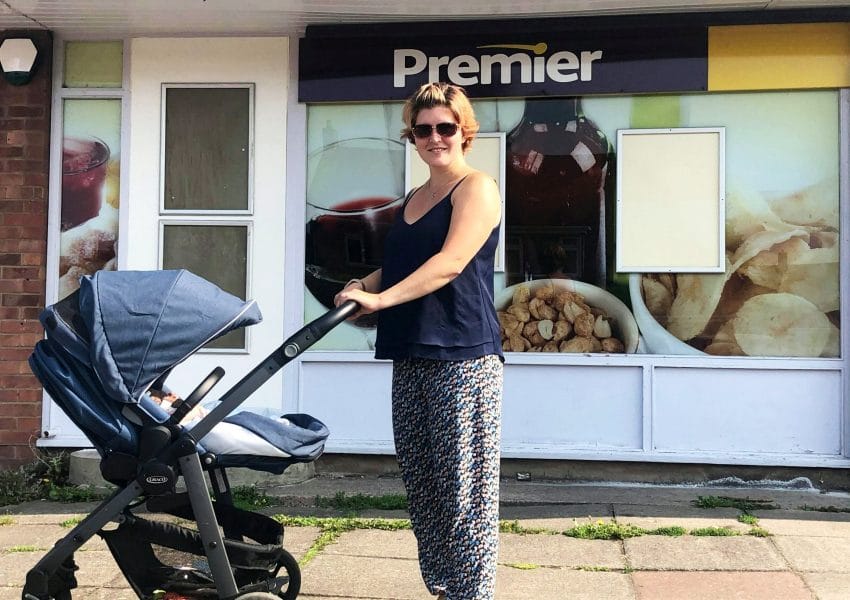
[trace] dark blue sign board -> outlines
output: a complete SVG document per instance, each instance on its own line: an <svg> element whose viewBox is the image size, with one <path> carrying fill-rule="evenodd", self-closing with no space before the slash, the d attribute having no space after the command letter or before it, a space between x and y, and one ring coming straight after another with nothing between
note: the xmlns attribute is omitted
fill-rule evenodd
<svg viewBox="0 0 850 600"><path fill-rule="evenodd" d="M708 26L701 24L670 26L564 28L565 20L548 20L396 24L389 26L344 26L308 28L299 48L299 101L308 103L327 102L401 100L427 81L445 81L462 86L472 98L564 96L599 94L705 91L707 87Z"/></svg>

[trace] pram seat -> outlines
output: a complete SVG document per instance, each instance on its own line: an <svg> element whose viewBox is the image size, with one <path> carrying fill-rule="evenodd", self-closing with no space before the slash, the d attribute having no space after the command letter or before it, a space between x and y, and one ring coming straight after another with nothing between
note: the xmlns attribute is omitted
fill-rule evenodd
<svg viewBox="0 0 850 600"><path fill-rule="evenodd" d="M78 292L44 310L40 318L48 336L36 344L29 361L32 369L54 401L87 436L101 456L101 473L119 488L40 560L27 576L23 599L70 598L70 590L76 586L74 552L95 533L104 538L132 588L142 598L151 598L161 590L178 592L191 597L263 597L296 598L300 587L300 573L296 560L283 548L284 529L271 518L234 507L225 470L234 466L281 474L292 463L314 461L322 452L329 432L322 422L307 414L288 414L275 418L233 410L282 367L356 309L352 302L305 326L219 398L219 404L201 418L181 425L181 418L198 403L224 372L218 368L170 414L149 396L149 391L163 386L169 371L211 340L235 328L256 324L263 319L255 302L241 300L183 269L178 271L102 272L83 278ZM169 548L205 557L207 569L192 572L163 563L153 547ZM198 531L145 518L134 510L144 504L147 509L197 521ZM176 481L182 475L187 491L176 493ZM119 527L107 530L105 524L118 520ZM209 494L204 475L208 474L213 497Z"/></svg>

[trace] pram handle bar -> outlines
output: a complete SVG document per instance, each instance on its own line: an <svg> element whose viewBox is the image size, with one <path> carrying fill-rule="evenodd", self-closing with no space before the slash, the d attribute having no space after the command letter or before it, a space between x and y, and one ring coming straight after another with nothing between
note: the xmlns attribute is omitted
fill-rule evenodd
<svg viewBox="0 0 850 600"><path fill-rule="evenodd" d="M356 312L358 305L355 301L350 300L340 306L329 311L308 324L287 340L283 346L283 353L288 358L294 358L313 344L348 317Z"/></svg>
<svg viewBox="0 0 850 600"><path fill-rule="evenodd" d="M225 375L225 370L221 367L217 365L207 376L190 394L189 396L182 400L173 413L170 420L173 423L179 423L206 395L221 379Z"/></svg>
<svg viewBox="0 0 850 600"><path fill-rule="evenodd" d="M357 312L359 305L352 299L333 309L309 323L290 337L277 349L222 396L218 405L187 432L195 441L200 440L264 383L289 362L302 353L343 321Z"/></svg>

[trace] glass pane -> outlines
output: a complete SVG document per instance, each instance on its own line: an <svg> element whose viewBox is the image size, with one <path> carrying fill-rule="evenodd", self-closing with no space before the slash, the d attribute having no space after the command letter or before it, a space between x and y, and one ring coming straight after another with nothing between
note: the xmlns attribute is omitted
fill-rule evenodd
<svg viewBox="0 0 850 600"><path fill-rule="evenodd" d="M184 268L205 279L214 283L224 290L242 299L246 299L247 268L248 227L241 225L181 225L164 225L163 242L163 269L177 269ZM245 329L230 332L206 346L212 348L245 349Z"/></svg>
<svg viewBox="0 0 850 600"><path fill-rule="evenodd" d="M248 210L249 161L250 90L246 88L182 88L166 87L165 130L164 206L166 210Z"/></svg>
<svg viewBox="0 0 850 600"><path fill-rule="evenodd" d="M117 99L70 99L63 102L63 147L60 232L60 249L58 297L63 298L78 289L80 277L102 269L115 269L118 232L121 101Z"/></svg>
<svg viewBox="0 0 850 600"><path fill-rule="evenodd" d="M69 42L65 45L64 86L70 87L121 88L123 80L123 42L119 41L112 42Z"/></svg>

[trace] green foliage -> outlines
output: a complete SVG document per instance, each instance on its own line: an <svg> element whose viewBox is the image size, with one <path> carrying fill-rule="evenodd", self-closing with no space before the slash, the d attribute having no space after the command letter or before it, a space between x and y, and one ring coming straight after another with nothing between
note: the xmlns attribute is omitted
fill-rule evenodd
<svg viewBox="0 0 850 600"><path fill-rule="evenodd" d="M738 536L742 534L728 526L720 527L711 526L711 527L698 528L690 531L691 536Z"/></svg>
<svg viewBox="0 0 850 600"><path fill-rule="evenodd" d="M79 524L84 519L81 517L73 517L60 522L60 526L64 528L71 528Z"/></svg>
<svg viewBox="0 0 850 600"><path fill-rule="evenodd" d="M800 510L809 511L823 512L830 513L850 513L850 508L837 507L832 505L823 507L815 507L807 505L803 505L799 507Z"/></svg>
<svg viewBox="0 0 850 600"><path fill-rule="evenodd" d="M664 526L654 529L650 530L646 530L646 535L658 535L676 537L685 535L687 531L684 527L678 526Z"/></svg>
<svg viewBox="0 0 850 600"><path fill-rule="evenodd" d="M743 513L738 516L737 520L742 523L754 526L758 524L758 518L750 514L746 513Z"/></svg>
<svg viewBox="0 0 850 600"><path fill-rule="evenodd" d="M531 563L508 563L504 566L520 570L534 570L540 568L540 565L535 564Z"/></svg>
<svg viewBox="0 0 850 600"><path fill-rule="evenodd" d="M646 533L642 528L628 524L621 524L616 522L599 520L595 522L577 525L564 532L564 535L581 539L598 540L620 540L640 536Z"/></svg>
<svg viewBox="0 0 850 600"><path fill-rule="evenodd" d="M328 518L276 515L272 517L284 526L297 527L317 527L322 531L313 544L299 561L300 566L306 565L327 546L335 542L338 537L343 533L357 529L373 529L391 531L411 529L411 525L409 519L384 519L376 518L368 519L349 517L332 517Z"/></svg>
<svg viewBox="0 0 850 600"><path fill-rule="evenodd" d="M69 483L70 454L65 451L54 452L37 450L35 462L17 469L0 471L0 505L15 504L40 499L47 499L60 502L80 502L101 499L104 495L90 488L79 488Z"/></svg>
<svg viewBox="0 0 850 600"><path fill-rule="evenodd" d="M756 510L768 510L779 509L779 505L773 504L771 500L767 500L746 498L736 498L721 496L699 496L697 500L692 502L696 507L708 509L729 507L738 509L745 513L750 514Z"/></svg>
<svg viewBox="0 0 850 600"><path fill-rule="evenodd" d="M510 533L526 535L527 534L556 534L560 532L545 528L532 528L521 526L517 520L510 521L504 520L499 521L499 527L500 533Z"/></svg>
<svg viewBox="0 0 850 600"><path fill-rule="evenodd" d="M375 509L378 510L406 510L408 505L406 495L402 494L387 494L379 496L374 496L362 494L356 494L348 495L343 492L338 492L334 497L330 498L320 496L316 496L315 505L321 508L331 508L342 512L353 513L358 513L365 510Z"/></svg>
<svg viewBox="0 0 850 600"><path fill-rule="evenodd" d="M5 515L1 516L0 517L0 526L10 525L14 524L14 520L11 516Z"/></svg>
<svg viewBox="0 0 850 600"><path fill-rule="evenodd" d="M6 552L11 553L22 553L42 551L46 549L37 546L31 545L18 545L6 549Z"/></svg>
<svg viewBox="0 0 850 600"><path fill-rule="evenodd" d="M770 537L772 534L764 528L756 526L753 526L747 534L756 537Z"/></svg>
<svg viewBox="0 0 850 600"><path fill-rule="evenodd" d="M249 510L271 506L273 503L274 499L261 490L259 490L254 486L235 486L231 488L231 494L234 506L244 510Z"/></svg>

